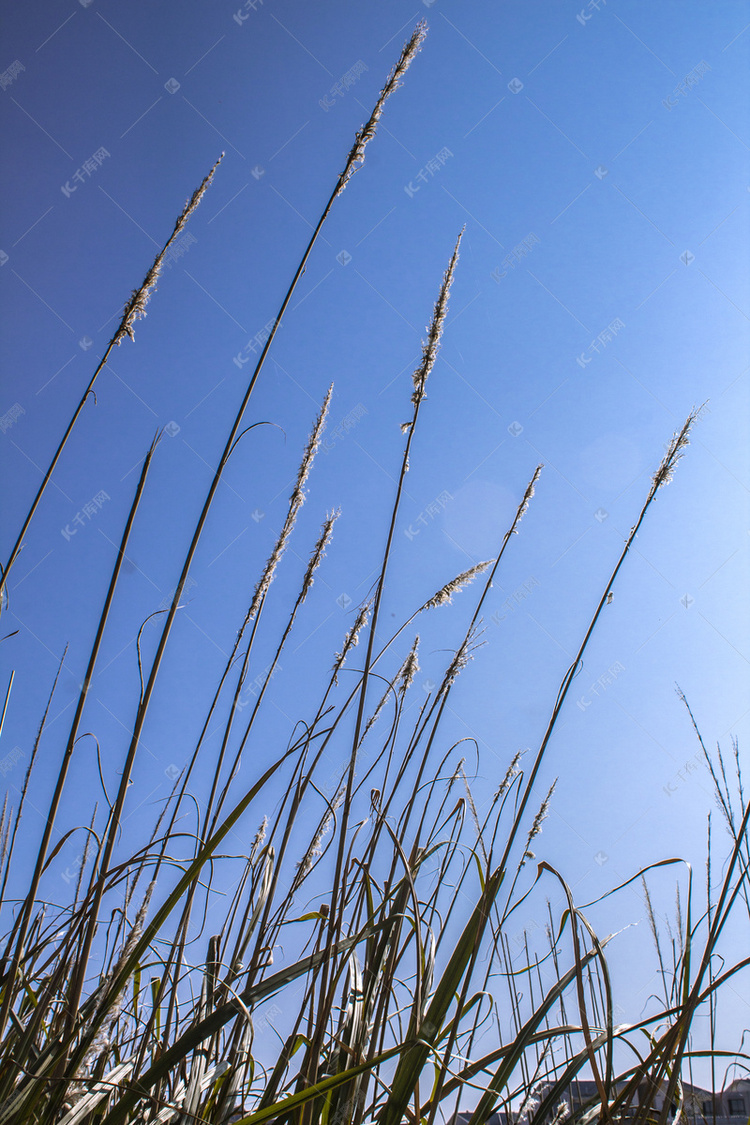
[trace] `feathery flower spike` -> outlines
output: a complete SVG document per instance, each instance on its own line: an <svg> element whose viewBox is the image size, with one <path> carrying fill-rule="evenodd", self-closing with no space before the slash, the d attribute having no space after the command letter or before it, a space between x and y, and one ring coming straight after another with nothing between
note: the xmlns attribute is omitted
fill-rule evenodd
<svg viewBox="0 0 750 1125"><path fill-rule="evenodd" d="M669 444L664 458L653 478L653 485L655 491L671 482L677 463L682 457L689 442L689 432L700 411L694 409L689 415L681 430L675 432Z"/></svg>
<svg viewBox="0 0 750 1125"><path fill-rule="evenodd" d="M465 227L459 233L450 263L444 275L439 295L436 302L431 322L427 329L428 335L423 347L422 361L413 375L414 391L412 397L412 405L417 406L424 397L426 382L436 360L448 306L448 299L458 258L459 248Z"/></svg>
<svg viewBox="0 0 750 1125"><path fill-rule="evenodd" d="M314 573L321 562L331 538L333 526L340 513L340 509L328 514L321 528L321 533L310 558L303 582L302 593L302 598L305 598L314 581Z"/></svg>
<svg viewBox="0 0 750 1125"><path fill-rule="evenodd" d="M417 654L420 639L419 635L416 635L413 645L397 677L401 691L405 694L412 684L419 669Z"/></svg>
<svg viewBox="0 0 750 1125"><path fill-rule="evenodd" d="M294 489L290 498L287 516L272 553L267 562L262 575L256 587L248 614L248 620L255 617L262 601L272 582L276 568L284 553L298 514L305 500L304 486L310 471L325 423L333 388L331 384L318 417L309 438L300 466Z"/></svg>
<svg viewBox="0 0 750 1125"><path fill-rule="evenodd" d="M536 469L527 488L517 513L513 528L514 533L518 534L518 525L525 514L533 497L535 492L535 488L544 465L541 462Z"/></svg>
<svg viewBox="0 0 750 1125"><path fill-rule="evenodd" d="M384 86L368 121L356 135L355 142L348 156L344 170L340 176L336 196L343 191L351 177L364 164L366 144L375 136L378 123L387 99L401 84L401 79L421 47L427 33L427 23L422 19L417 25L411 37L404 47L397 63Z"/></svg>
<svg viewBox="0 0 750 1125"><path fill-rule="evenodd" d="M184 228L190 216L196 209L209 186L224 155L223 152L208 174L187 202L175 225L173 232L164 247L156 257L141 286L132 293L130 300L126 303L121 322L115 334L113 342L119 345L126 336L134 340L134 324L137 320L146 316L146 307L159 278L165 257L172 243Z"/></svg>
<svg viewBox="0 0 750 1125"><path fill-rule="evenodd" d="M360 608L351 630L347 633L341 653L337 653L333 667L334 677L334 683L338 683L337 677L349 653L350 649L358 645L359 641L359 635L367 621L372 602L368 599Z"/></svg>
<svg viewBox="0 0 750 1125"><path fill-rule="evenodd" d="M424 606L425 610L432 609L447 603L451 603L453 594L457 593L493 564L495 560L488 560L475 565L457 576L440 589Z"/></svg>

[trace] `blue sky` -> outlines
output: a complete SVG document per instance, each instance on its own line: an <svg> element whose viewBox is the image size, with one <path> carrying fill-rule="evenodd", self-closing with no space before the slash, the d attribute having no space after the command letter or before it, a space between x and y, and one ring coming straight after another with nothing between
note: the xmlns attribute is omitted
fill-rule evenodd
<svg viewBox="0 0 750 1125"><path fill-rule="evenodd" d="M28 754L59 657L69 648L25 831L35 836L142 458L157 428L168 426L157 455L87 719L115 776L137 687L134 635L172 588L262 331L275 311L354 138L417 18L430 23L428 41L386 111L365 163L337 202L275 341L247 418L276 423L249 434L229 466L193 570L194 585L172 641L135 778L145 807L167 791L164 770L184 763L215 677L281 522L302 446L329 382L335 383L327 445L319 456L293 548L273 588L280 621L326 509L340 506L343 514L273 697L276 717L264 733L285 743L293 720L289 699L308 704L378 566L422 335L457 234L466 225L441 356L431 377L402 508L383 615L401 620L453 574L494 553L535 465L546 463L536 497L503 567L484 621L486 643L456 688L444 737L476 739L480 796L519 748L538 744L556 693L669 439L693 407L708 402L673 484L658 495L588 652L539 781L540 797L561 776L538 852L561 870L584 902L652 860L678 854L700 867L711 792L674 682L686 691L708 743L748 742L748 223L750 196L747 73L750 15L748 3L607 1L304 3L281 0L250 4L52 0L4 12L2 107L6 144L0 273L5 321L2 388L3 558L7 555L46 465L133 288L139 284L182 206L223 150L225 159L135 332L112 356L60 462L11 577L2 656L17 676L2 742ZM637 1011L654 982L636 974L649 943L635 891L600 915L604 930L642 919L623 956L626 1001ZM471 603L466 593L424 632L421 677L437 680ZM736 996L726 1014L728 1035L748 1024L747 1003ZM91 791L92 760L80 757L70 794ZM17 767L2 779L14 793L21 780Z"/></svg>

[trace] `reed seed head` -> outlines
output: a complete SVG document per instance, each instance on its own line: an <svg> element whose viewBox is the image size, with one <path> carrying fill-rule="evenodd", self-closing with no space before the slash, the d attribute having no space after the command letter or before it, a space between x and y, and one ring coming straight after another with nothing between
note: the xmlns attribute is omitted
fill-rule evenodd
<svg viewBox="0 0 750 1125"><path fill-rule="evenodd" d="M276 568L284 553L298 514L304 502L306 493L304 486L309 475L325 424L333 388L332 383L329 388L319 415L307 443L299 469L294 489L290 497L289 506L285 522L255 590L248 615L248 619L253 619L256 615L273 579ZM308 574L311 578L311 573L308 567Z"/></svg>
<svg viewBox="0 0 750 1125"><path fill-rule="evenodd" d="M352 627L347 634L341 652L336 655L335 661L333 666L334 678L334 683L338 682L337 677L351 649L359 644L359 635L361 631L366 623L371 605L371 600L367 600L360 608L354 623Z"/></svg>
<svg viewBox="0 0 750 1125"><path fill-rule="evenodd" d="M346 791L346 784L343 780L338 788L336 793L320 823L317 831L303 858L298 865L291 889L291 893L297 890L311 870L317 857L322 854L322 842L330 829L336 809L342 804Z"/></svg>
<svg viewBox="0 0 750 1125"><path fill-rule="evenodd" d="M333 526L340 513L340 509L328 514L322 526L321 533L310 558L304 579L301 598L305 598L314 581L314 573L321 562L331 538Z"/></svg>
<svg viewBox="0 0 750 1125"><path fill-rule="evenodd" d="M474 648L480 647L480 643L475 643L476 632L471 630L456 653L447 671L439 690L438 695L442 695L448 691L464 668L473 657Z"/></svg>
<svg viewBox="0 0 750 1125"><path fill-rule="evenodd" d="M653 906L645 877L643 875L641 879L645 897L646 910L650 928L655 944L658 950L659 944L659 936Z"/></svg>
<svg viewBox="0 0 750 1125"><path fill-rule="evenodd" d="M527 838L522 865L526 858L534 858L534 853L529 850L530 845L533 839L541 833L543 821L546 819L550 802L557 783L557 777L553 782L533 822L532 827Z"/></svg>
<svg viewBox="0 0 750 1125"><path fill-rule="evenodd" d="M132 292L130 299L126 304L120 324L113 338L113 343L119 345L126 336L134 340L134 325L136 321L146 316L146 307L156 286L166 254L173 241L183 230L189 217L196 209L212 181L215 172L224 156L223 152L208 174L186 203L175 224L173 232L162 250L157 256L140 287Z"/></svg>
<svg viewBox="0 0 750 1125"><path fill-rule="evenodd" d="M174 234L179 233L184 227L189 217L198 206L211 183L218 167L224 157L224 152L222 152L212 168L199 186L186 203L182 213L177 221Z"/></svg>
<svg viewBox="0 0 750 1125"><path fill-rule="evenodd" d="M344 170L340 176L336 194L341 194L352 176L364 163L366 146L374 136L387 99L402 84L401 80L421 47L427 33L426 21L420 19L411 37L403 48L398 61L389 76L382 90L369 119L356 135L354 144L348 156Z"/></svg>
<svg viewBox="0 0 750 1125"><path fill-rule="evenodd" d="M487 856L482 836L482 830L478 814L470 787L462 764L460 768L460 772L463 782L466 794L467 801L476 833L479 846L484 862L487 863Z"/></svg>
<svg viewBox="0 0 750 1125"><path fill-rule="evenodd" d="M505 793L513 780L519 774L519 763L524 751L518 751L514 756L499 787L494 796L495 801L502 797Z"/></svg>
<svg viewBox="0 0 750 1125"><path fill-rule="evenodd" d="M451 603L453 594L457 593L472 582L475 578L493 564L495 560L488 560L475 565L457 576L440 589L423 607L425 611L445 604Z"/></svg>
<svg viewBox="0 0 750 1125"><path fill-rule="evenodd" d="M652 488L654 492L660 488L667 485L671 482L677 464L684 454L685 450L689 443L689 433L703 406L698 410L694 409L688 416L682 428L675 432L667 448L666 454L653 478Z"/></svg>
<svg viewBox="0 0 750 1125"><path fill-rule="evenodd" d="M401 691L405 694L411 686L416 675L419 670L417 655L420 638L418 634L415 638L413 645L402 666L397 677L397 681Z"/></svg>
<svg viewBox="0 0 750 1125"><path fill-rule="evenodd" d="M375 725L387 701L390 692L395 682L395 680L387 685L386 689L382 695L374 711L370 717L367 723L359 741L359 745L361 746L370 729Z"/></svg>
<svg viewBox="0 0 750 1125"><path fill-rule="evenodd" d="M535 488L544 465L541 462L536 468L522 499L515 518L513 528L514 533L518 534L518 525L525 514L533 497L535 492Z"/></svg>
<svg viewBox="0 0 750 1125"><path fill-rule="evenodd" d="M329 387L317 419L307 443L296 481L294 490L290 499L290 505L299 503L300 507L305 498L304 486L309 475L320 441L325 425L333 390L333 382Z"/></svg>
<svg viewBox="0 0 750 1125"><path fill-rule="evenodd" d="M417 636L411 649L392 681L387 686L367 724L360 740L361 745L365 737L377 720L392 690L400 690L405 694L419 668L416 657L416 653L419 640L419 636Z"/></svg>
<svg viewBox="0 0 750 1125"><path fill-rule="evenodd" d="M262 820L251 846L249 858L250 862L254 860L263 844L266 836L268 822L268 818L264 815Z"/></svg>
<svg viewBox="0 0 750 1125"><path fill-rule="evenodd" d="M413 375L414 390L412 396L412 404L417 407L424 397L427 380L436 360L448 307L448 300L458 256L460 243L464 232L463 228L458 236L449 265L444 275L439 295L435 305L431 322L427 329L427 339L423 343L423 351L421 363Z"/></svg>

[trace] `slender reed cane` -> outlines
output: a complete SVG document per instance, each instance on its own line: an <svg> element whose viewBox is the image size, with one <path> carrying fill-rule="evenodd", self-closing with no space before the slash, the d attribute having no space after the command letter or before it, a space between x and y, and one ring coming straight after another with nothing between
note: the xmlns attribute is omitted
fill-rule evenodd
<svg viewBox="0 0 750 1125"><path fill-rule="evenodd" d="M190 216L196 209L211 183L217 168L223 157L223 152L209 173L187 202L162 250L158 253L140 287L134 291L125 306L120 322L87 386L81 399L72 416L28 511L20 532L4 567L0 569L0 613L8 575L22 548L24 538L65 446L90 394L94 395L95 402L94 386L99 375L104 368L115 345L119 346L126 336L134 340L134 325L137 320L146 316L146 306L157 283L165 257L171 245L184 228Z"/></svg>

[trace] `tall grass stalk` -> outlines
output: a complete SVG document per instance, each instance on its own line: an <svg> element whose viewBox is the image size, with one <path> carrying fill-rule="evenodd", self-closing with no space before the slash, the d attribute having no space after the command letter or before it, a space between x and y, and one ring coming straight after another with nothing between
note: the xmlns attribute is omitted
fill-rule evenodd
<svg viewBox="0 0 750 1125"><path fill-rule="evenodd" d="M40 502L49 484L61 455L90 395L96 400L95 385L100 374L105 367L114 347L120 345L126 337L135 340L134 326L137 321L146 316L146 307L157 284L165 258L172 244L184 229L192 213L196 210L209 187L224 154L222 153L208 174L186 203L169 237L155 258L141 285L133 291L124 308L118 327L109 342L78 404L71 417L61 440L54 453L37 492L27 512L21 529L4 566L0 566L0 612L2 611L7 582L11 569L17 559L30 525Z"/></svg>

